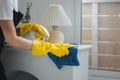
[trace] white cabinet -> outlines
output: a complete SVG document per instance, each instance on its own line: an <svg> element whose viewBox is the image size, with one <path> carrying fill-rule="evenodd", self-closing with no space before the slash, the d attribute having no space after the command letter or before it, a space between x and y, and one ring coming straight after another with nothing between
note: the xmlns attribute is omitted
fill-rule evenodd
<svg viewBox="0 0 120 80"><path fill-rule="evenodd" d="M88 80L88 54L89 48L92 46L88 45L81 45L80 47L79 45L79 50L78 57L80 62L80 66L65 66L60 70L58 70L58 68L56 66L47 55L43 56L32 56L30 51L26 51L21 49L6 47L3 50L1 57L2 57L2 61L4 64L5 70L7 75L9 75L13 73L15 71L23 71L31 74L38 78L40 80Z"/></svg>

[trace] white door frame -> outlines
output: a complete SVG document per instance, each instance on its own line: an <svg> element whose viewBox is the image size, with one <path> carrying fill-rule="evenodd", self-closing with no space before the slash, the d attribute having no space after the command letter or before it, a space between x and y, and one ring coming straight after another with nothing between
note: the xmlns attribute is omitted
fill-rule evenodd
<svg viewBox="0 0 120 80"><path fill-rule="evenodd" d="M75 0L75 7L74 5L75 9L75 42L77 42L81 44L82 42L82 0Z"/></svg>
<svg viewBox="0 0 120 80"><path fill-rule="evenodd" d="M120 0L84 0L81 2L86 3L109 3L116 2L120 2Z"/></svg>
<svg viewBox="0 0 120 80"><path fill-rule="evenodd" d="M92 6L92 67L97 68L98 68L98 4L97 3L93 3Z"/></svg>

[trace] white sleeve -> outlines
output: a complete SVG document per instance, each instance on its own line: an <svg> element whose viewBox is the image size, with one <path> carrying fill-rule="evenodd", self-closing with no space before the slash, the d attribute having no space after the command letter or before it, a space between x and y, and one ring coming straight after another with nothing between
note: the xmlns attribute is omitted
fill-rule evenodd
<svg viewBox="0 0 120 80"><path fill-rule="evenodd" d="M14 7L12 6L14 5L13 2L15 1L11 0L0 0L0 20L12 20L13 18L13 11Z"/></svg>

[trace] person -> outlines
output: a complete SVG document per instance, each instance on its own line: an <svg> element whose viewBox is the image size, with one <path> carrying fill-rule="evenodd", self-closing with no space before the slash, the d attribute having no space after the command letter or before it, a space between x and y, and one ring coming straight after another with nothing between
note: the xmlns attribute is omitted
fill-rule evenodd
<svg viewBox="0 0 120 80"><path fill-rule="evenodd" d="M4 42L6 38L6 40L7 44L13 47L22 48L22 49L31 50L32 42L32 41L25 39L22 38L17 36L16 33L15 26L14 28L13 15L13 10L14 8L17 12L18 11L17 6L17 0L0 0L0 29L1 27L0 32L0 55L4 45ZM7 80L6 76L5 76L3 64L2 64L0 60L0 80ZM4 38L5 36L5 38L4 40ZM3 35L4 33L4 36Z"/></svg>
<svg viewBox="0 0 120 80"><path fill-rule="evenodd" d="M38 55L38 53L42 55L47 54L47 52L51 52L55 55L60 57L66 55L70 54L69 53L69 51L67 49L72 46L68 44L57 43L53 44L48 42L46 42L39 40L30 40L23 38L19 36L17 36L16 31L15 25L13 19L13 10L18 11L18 0L0 0L0 55L4 45L5 40L7 44L8 45L12 47L19 48L32 51L33 55ZM7 79L5 75L4 68L0 60L0 80L7 80Z"/></svg>

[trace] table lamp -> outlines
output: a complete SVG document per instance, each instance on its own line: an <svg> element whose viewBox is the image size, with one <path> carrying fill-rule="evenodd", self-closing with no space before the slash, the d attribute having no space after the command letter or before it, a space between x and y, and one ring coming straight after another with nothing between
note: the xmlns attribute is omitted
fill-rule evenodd
<svg viewBox="0 0 120 80"><path fill-rule="evenodd" d="M58 42L64 42L64 35L62 31L58 29L58 26L72 26L72 24L70 20L65 12L63 8L60 4L50 4L47 10L44 14L41 22L43 22L41 23L48 26L52 26L53 29L52 30L50 33L50 37L48 41L53 43Z"/></svg>

